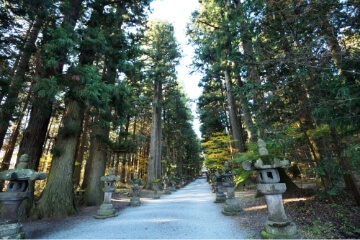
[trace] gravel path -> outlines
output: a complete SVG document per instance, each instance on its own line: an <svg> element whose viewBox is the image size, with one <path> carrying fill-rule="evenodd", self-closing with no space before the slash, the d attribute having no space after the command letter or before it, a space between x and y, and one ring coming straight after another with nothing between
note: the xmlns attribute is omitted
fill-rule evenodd
<svg viewBox="0 0 360 240"><path fill-rule="evenodd" d="M215 196L211 191L211 189L205 178L200 178L185 187L169 195L162 195L161 199L153 200L146 200L142 199L142 205L138 207L128 207L118 212L117 217L100 220L89 217L86 221L76 222L72 224L65 224L54 229L50 229L42 231L37 231L30 236L31 238L54 239L71 239L76 238L83 239L104 238L108 239L112 238L123 239L242 239L250 237L236 222L234 218L222 215L223 204L214 204Z"/></svg>

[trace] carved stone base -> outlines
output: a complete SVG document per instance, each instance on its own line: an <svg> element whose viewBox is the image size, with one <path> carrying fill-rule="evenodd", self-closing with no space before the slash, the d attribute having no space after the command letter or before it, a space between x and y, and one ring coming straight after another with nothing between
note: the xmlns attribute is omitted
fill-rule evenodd
<svg viewBox="0 0 360 240"><path fill-rule="evenodd" d="M171 191L168 189L164 189L163 193L166 194L171 194Z"/></svg>
<svg viewBox="0 0 360 240"><path fill-rule="evenodd" d="M0 224L0 239L24 239L25 237L25 233L24 233L22 228L22 224L18 223L13 223L9 224Z"/></svg>
<svg viewBox="0 0 360 240"><path fill-rule="evenodd" d="M104 204L100 205L100 209L98 210L96 215L94 215L94 218L99 219L103 219L112 217L116 217L118 215L112 204L106 204L102 203Z"/></svg>
<svg viewBox="0 0 360 240"><path fill-rule="evenodd" d="M140 197L133 196L130 200L130 204L128 205L133 206L140 206L141 204Z"/></svg>
<svg viewBox="0 0 360 240"><path fill-rule="evenodd" d="M217 192L216 194L216 198L215 203L224 203L226 200L226 196L225 194L221 192Z"/></svg>
<svg viewBox="0 0 360 240"><path fill-rule="evenodd" d="M297 231L296 226L295 224L290 221L284 222L275 222L268 220L267 220L265 224L265 228L261 233L262 238L265 239L296 239L300 238L300 236Z"/></svg>
<svg viewBox="0 0 360 240"><path fill-rule="evenodd" d="M222 212L224 215L229 216L233 216L237 215L242 212L242 209L240 205L239 204L238 200L235 198L231 198L233 199L226 199L224 207L224 210Z"/></svg>

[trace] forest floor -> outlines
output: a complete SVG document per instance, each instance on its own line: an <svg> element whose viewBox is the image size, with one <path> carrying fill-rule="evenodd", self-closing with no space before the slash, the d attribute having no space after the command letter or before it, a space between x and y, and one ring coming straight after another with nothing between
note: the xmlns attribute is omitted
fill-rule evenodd
<svg viewBox="0 0 360 240"><path fill-rule="evenodd" d="M360 239L360 207L357 206L351 192L345 190L338 195L330 198L321 198L317 197L317 191L314 184L312 184L291 192L285 192L283 195L284 208L288 219L295 223L302 238L307 239ZM257 191L253 190L236 192L236 196L239 200L241 205L246 213L246 217L239 217L240 225L250 230L256 231L263 228L264 222L266 221L267 211L266 203L264 197L255 197ZM254 238L260 237L255 234Z"/></svg>
<svg viewBox="0 0 360 240"><path fill-rule="evenodd" d="M284 193L283 200L286 214L290 220L295 223L302 238L307 239L360 239L360 207L356 205L350 192L345 191L339 195L331 198L323 199L316 197L316 192L313 187L308 185L296 191ZM264 197L255 197L256 191L252 189L245 191L236 191L236 197L245 212L237 216L230 217L242 228L254 234L248 238L259 239L261 230L267 218L267 209ZM27 221L23 222L25 232L27 238L31 238L32 234L39 231L49 231L54 225L57 228L66 227L66 224L73 224L95 215L99 207L85 207L81 206L77 215L68 217L72 221L63 221L60 219L45 219L38 221ZM114 208L118 211L127 207L130 198L127 194L128 190L123 189L120 193L114 194L113 199ZM141 197L145 202L147 198L152 198L154 192L147 190L141 190Z"/></svg>

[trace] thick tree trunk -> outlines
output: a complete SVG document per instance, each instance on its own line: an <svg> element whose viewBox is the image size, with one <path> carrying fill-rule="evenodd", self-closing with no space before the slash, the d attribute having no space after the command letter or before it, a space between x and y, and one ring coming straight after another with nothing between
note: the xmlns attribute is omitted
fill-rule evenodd
<svg viewBox="0 0 360 240"><path fill-rule="evenodd" d="M105 183L99 180L105 174L107 155L107 146L102 139L108 139L109 135L110 128L107 126L103 126L99 123L99 119L95 119L95 122L93 126L92 133L92 137L93 139L91 147L93 150L90 161L91 165L89 174L92 177L88 178L88 182L86 185L86 190L84 196L84 204L88 206L100 205L103 201L104 194L102 190Z"/></svg>
<svg viewBox="0 0 360 240"><path fill-rule="evenodd" d="M20 145L18 157L25 153L30 156L29 165L31 169L37 170L38 168L46 138L47 128L51 118L53 107L53 101L40 96L34 95L32 105L29 123L27 128L25 131L22 139ZM64 18L61 26L72 31L73 30L78 19L81 9L82 0L72 0L70 3L71 7L67 9L63 9ZM63 64L64 66L67 56L68 50L61 49L55 53L58 60L56 64L57 68L50 67L41 69L40 74L40 78L49 78L53 76L62 74ZM33 191L34 185L31 183L29 187L31 195L27 204L27 214L28 214L33 204L33 198L34 200Z"/></svg>
<svg viewBox="0 0 360 240"><path fill-rule="evenodd" d="M127 182L126 181L126 167L127 159L128 155L126 151L124 154L123 152L123 157L121 167L122 165L121 172L120 181L123 183ZM130 115L128 115L124 131L124 141L126 142L128 137L130 121ZM120 136L119 137L120 139Z"/></svg>
<svg viewBox="0 0 360 240"><path fill-rule="evenodd" d="M80 145L77 153L76 158L74 169L74 174L73 178L74 184L74 189L77 189L80 185L81 175L82 165L84 157L84 154L86 150L87 146L87 142L88 138L87 137L88 133L88 129L90 118L89 114L85 113L84 120L83 128L80 140Z"/></svg>
<svg viewBox="0 0 360 240"><path fill-rule="evenodd" d="M351 172L352 172L350 164L348 160L343 154L343 150L340 142L338 138L336 129L334 127L330 127L330 134L334 143L334 149L337 155L339 162L339 163L346 172L343 176L346 187L352 191L356 204L360 206L360 191L355 178Z"/></svg>
<svg viewBox="0 0 360 240"><path fill-rule="evenodd" d="M33 105L31 109L29 121L28 126L25 130L22 138L20 143L17 161L18 161L22 154L29 154L29 160L28 167L36 171L38 170L39 165L43 150L47 132L52 112L52 102L48 101L44 101L43 103L36 103L44 106L39 107L39 105ZM26 209L21 209L22 214L27 217L34 203L34 189L35 183L33 180L29 185L28 189L31 193L30 197L24 201L27 203L22 205Z"/></svg>
<svg viewBox="0 0 360 240"><path fill-rule="evenodd" d="M226 92L226 89L224 89L222 84L220 85L221 97L221 102L219 99L218 104L223 108L221 108L225 117L225 129L226 129L228 134L230 134L231 131L228 116L226 104L226 98L224 92ZM219 109L215 109L218 111L219 111Z"/></svg>
<svg viewBox="0 0 360 240"><path fill-rule="evenodd" d="M76 210L73 187L73 173L76 151L77 142L79 138L82 126L84 115L84 107L73 99L69 99L66 105L66 110L62 122L62 126L59 131L55 145L53 149L53 159L51 165L50 172L47 179L47 184L42 194L34 213L38 218L55 217L64 217L76 213Z"/></svg>
<svg viewBox="0 0 360 240"><path fill-rule="evenodd" d="M250 142L256 143L257 141L256 134L257 136L256 129L256 128L252 119L251 112L249 106L248 100L246 96L242 93L240 93L239 96L239 100L241 107L242 112L244 116L244 123L245 129L247 132ZM236 78L237 85L241 88L243 87L243 82L241 81L241 77L238 75Z"/></svg>
<svg viewBox="0 0 360 240"><path fill-rule="evenodd" d="M152 126L151 130L150 151L148 165L147 188L151 188L153 179L161 179L161 149L159 150L161 147L161 111L160 102L162 95L162 85L161 81L156 80L154 86L154 93L152 105L153 112L152 115Z"/></svg>
<svg viewBox="0 0 360 240"><path fill-rule="evenodd" d="M11 160L16 144L20 131L21 126L24 115L27 110L30 97L30 93L29 93L24 102L24 105L21 112L17 122L16 127L13 132L7 145L4 157L1 163L1 171L4 171L9 169L10 164ZM3 184L0 184L0 192L3 187ZM20 153L18 153L18 157Z"/></svg>
<svg viewBox="0 0 360 240"><path fill-rule="evenodd" d="M89 155L86 161L85 169L84 174L84 178L81 187L82 190L86 190L87 189L87 185L89 184L91 176L91 168L92 164L91 162L93 158L94 150L91 146L93 146L95 145L94 140L95 142L95 138L93 136L92 129L93 129L92 125L95 124L95 120L92 118L90 123L91 129L89 135L90 133L90 142Z"/></svg>
<svg viewBox="0 0 360 240"><path fill-rule="evenodd" d="M344 76L344 73L342 69L342 56L343 54L339 43L336 36L336 32L334 28L329 22L329 20L325 18L326 19L319 18L319 22L321 31L325 38L327 43L330 50L331 56L334 62L335 67L337 68L339 73Z"/></svg>
<svg viewBox="0 0 360 240"><path fill-rule="evenodd" d="M232 134L235 141L235 146L238 150L240 152L245 152L244 139L241 124L239 124L240 121L237 116L236 110L235 103L232 92L232 85L228 71L229 70L225 70L224 75L225 80L226 92L228 104L228 108L230 119Z"/></svg>
<svg viewBox="0 0 360 240"><path fill-rule="evenodd" d="M38 17L33 25L28 38L26 42L24 47L23 54L21 58L11 84L9 88L9 91L6 99L0 110L0 149L2 148L5 136L12 117L17 105L19 92L22 90L23 85L25 82L25 74L28 69L28 66L31 55L36 51L35 43L40 30L43 23L43 18Z"/></svg>
<svg viewBox="0 0 360 240"><path fill-rule="evenodd" d="M261 81L260 76L259 76L257 67L255 65L251 65L249 68L249 76L248 78L253 82L254 86L254 94L253 101L254 103L255 117L257 128L257 134L259 138L264 138L264 120L260 117L263 116L262 112L264 112L265 107L263 91L261 89ZM243 48L245 57L245 61L249 62L250 63L253 61L252 58L254 54L252 45L251 41L244 38L243 41Z"/></svg>
<svg viewBox="0 0 360 240"><path fill-rule="evenodd" d="M280 168L278 168L279 173L280 177L280 181L281 183L285 183L286 185L287 192L288 191L293 191L299 189L298 187L291 179L287 174L285 170L286 169Z"/></svg>

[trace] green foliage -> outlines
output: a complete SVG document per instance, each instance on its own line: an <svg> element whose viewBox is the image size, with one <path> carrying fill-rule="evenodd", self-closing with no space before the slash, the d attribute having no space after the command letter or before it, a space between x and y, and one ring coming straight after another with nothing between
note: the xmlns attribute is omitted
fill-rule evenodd
<svg viewBox="0 0 360 240"><path fill-rule="evenodd" d="M55 97L58 92L59 92L59 88L57 80L54 76L49 77L51 78L40 78L34 86L32 90L34 94L36 94L38 97L47 99L51 101L55 101Z"/></svg>
<svg viewBox="0 0 360 240"><path fill-rule="evenodd" d="M71 126L62 126L64 127L60 127L58 131L58 136L64 138L68 138L74 136L79 136L79 134L81 130L82 129Z"/></svg>
<svg viewBox="0 0 360 240"><path fill-rule="evenodd" d="M95 66L85 65L69 70L69 74L68 81L69 86L72 86L71 91L74 95L74 97L81 99L87 106L91 105L97 108L105 108L108 104L110 100L110 95L112 90L112 86L107 84L103 82L98 70Z"/></svg>
<svg viewBox="0 0 360 240"><path fill-rule="evenodd" d="M344 155L348 158L350 163L352 167L352 168L356 170L356 172L360 172L360 144L356 144L357 143L353 144L349 144L349 147L344 151Z"/></svg>
<svg viewBox="0 0 360 240"><path fill-rule="evenodd" d="M319 197L325 197L328 195L333 196L343 189L342 185L343 175L343 174L347 172L340 166L336 159L332 158L327 158L329 159L323 159L318 166L317 165L314 169L317 174L324 177L329 177L332 184L331 186L330 186L326 189L318 194Z"/></svg>
<svg viewBox="0 0 360 240"><path fill-rule="evenodd" d="M61 26L56 26L53 28L48 28L46 32L44 38L44 43L41 49L41 55L43 63L46 68L54 69L58 68L58 63L64 64L69 62L67 54L64 54L64 52L72 53L74 51L74 47L78 41L77 36L73 30L66 29Z"/></svg>
<svg viewBox="0 0 360 240"><path fill-rule="evenodd" d="M240 168L236 170L240 173L234 176L235 188L238 188L239 186L240 185L246 181L252 173L251 171L247 171L241 168Z"/></svg>
<svg viewBox="0 0 360 240"><path fill-rule="evenodd" d="M230 136L225 133L221 132L217 132L212 134L212 135L208 141L202 143L203 149L204 147L205 158L204 162L206 167L209 169L214 169L222 171L224 169L224 165L225 161L229 162L232 158L234 153L235 153L235 150L230 148L230 145L233 141Z"/></svg>

